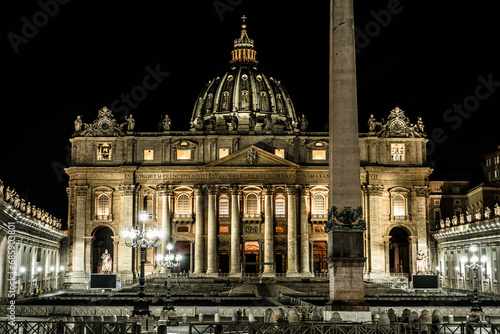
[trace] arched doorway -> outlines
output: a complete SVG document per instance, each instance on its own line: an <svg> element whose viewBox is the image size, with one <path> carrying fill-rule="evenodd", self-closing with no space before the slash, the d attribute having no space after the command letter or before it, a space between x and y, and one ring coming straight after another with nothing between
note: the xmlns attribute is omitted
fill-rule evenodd
<svg viewBox="0 0 500 334"><path fill-rule="evenodd" d="M102 254L107 250L110 255L112 260L114 261L114 247L112 238L114 234L110 227L102 226L95 229L92 234L93 238L92 247L92 273L100 273L102 264Z"/></svg>
<svg viewBox="0 0 500 334"><path fill-rule="evenodd" d="M258 260L259 262L259 242L257 241L245 241L244 248L245 255L244 259L246 263L251 263L245 265L245 272L248 273L258 273L259 271Z"/></svg>
<svg viewBox="0 0 500 334"><path fill-rule="evenodd" d="M389 234L390 238L389 251L390 273L410 273L409 248L409 234L406 229L399 227L394 227Z"/></svg>

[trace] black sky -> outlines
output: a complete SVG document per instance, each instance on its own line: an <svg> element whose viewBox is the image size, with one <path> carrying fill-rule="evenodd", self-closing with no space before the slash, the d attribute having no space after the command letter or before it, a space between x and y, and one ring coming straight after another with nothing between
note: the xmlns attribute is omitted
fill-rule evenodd
<svg viewBox="0 0 500 334"><path fill-rule="evenodd" d="M3 76L6 87L0 129L1 152L0 179L24 195L28 189L31 202L66 220L67 201L65 191L68 182L61 170L68 165L68 147L75 117L82 114L84 122L91 123L103 105L109 106L142 82L149 66L170 74L132 110L138 131L154 130L161 114L169 113L174 130L187 130L193 105L203 86L226 67L233 41L240 33L241 15L247 15L248 33L255 42L257 58L268 73L281 81L291 96L298 114L306 114L312 130L322 130L328 116L329 1L294 2L277 0L131 1L123 0L79 1L73 0L55 7L51 5L52 17L43 23L42 4L53 4L55 0L9 2L4 13ZM366 131L366 121L372 112L379 120L398 104L412 121L422 115L429 135L441 128L446 140L434 146L432 157L436 164L435 178L469 178L475 183L481 156L499 145L500 70L499 23L493 1L476 4L445 1L372 0L355 2L355 22L358 32L357 74L360 132ZM482 78L499 83L465 118L446 111L455 105L473 101ZM42 20L36 33L17 46L17 53L11 41L14 35L23 36L23 26L34 21L34 16ZM388 7L393 8L391 16L383 15ZM455 116L446 122L442 115ZM479 89L483 96L489 91Z"/></svg>

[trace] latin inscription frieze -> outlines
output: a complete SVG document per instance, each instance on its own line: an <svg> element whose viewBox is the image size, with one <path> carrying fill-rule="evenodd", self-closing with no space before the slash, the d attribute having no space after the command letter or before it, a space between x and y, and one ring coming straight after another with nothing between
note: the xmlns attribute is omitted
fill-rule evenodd
<svg viewBox="0 0 500 334"><path fill-rule="evenodd" d="M156 173L146 174L136 174L135 177L138 180L158 180L193 179L226 179L230 178L235 179L267 179L271 178L290 179L328 179L328 173L320 174L304 174L282 173L215 173L209 172L207 173L176 173L160 174ZM134 174L130 173L125 173L125 179L134 179Z"/></svg>

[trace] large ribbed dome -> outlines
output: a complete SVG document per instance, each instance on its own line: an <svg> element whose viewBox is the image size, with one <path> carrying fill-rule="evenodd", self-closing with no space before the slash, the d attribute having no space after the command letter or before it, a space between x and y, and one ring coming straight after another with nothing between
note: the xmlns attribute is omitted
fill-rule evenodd
<svg viewBox="0 0 500 334"><path fill-rule="evenodd" d="M243 24L240 38L234 41L234 47L227 71L208 82L196 101L193 111L191 121L192 130L227 131L297 131L298 122L292 101L280 81L264 73L259 67L254 48L254 41L248 38L245 24Z"/></svg>

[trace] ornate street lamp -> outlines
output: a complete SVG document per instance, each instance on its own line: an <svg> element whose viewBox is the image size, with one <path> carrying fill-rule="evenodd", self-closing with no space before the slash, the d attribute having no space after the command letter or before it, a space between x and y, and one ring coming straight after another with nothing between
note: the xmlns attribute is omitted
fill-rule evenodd
<svg viewBox="0 0 500 334"><path fill-rule="evenodd" d="M162 267L167 267L167 300L166 298L167 305L162 309L165 311L169 311L167 321L173 320L175 316L175 309L173 305L173 302L171 298L171 285L170 283L171 269L179 266L182 259L182 255L178 254L174 255L172 252L173 246L170 242L166 248L168 252L164 257L161 253L157 257L157 263ZM172 313L172 319L170 316Z"/></svg>
<svg viewBox="0 0 500 334"><path fill-rule="evenodd" d="M150 299L145 298L145 255L146 249L159 247L161 243L161 234L156 226L147 230L146 229L145 223L148 217L148 213L141 213L139 216L140 221L142 221L142 230L137 225L130 229L125 227L122 233L122 237L124 238L126 246L134 248L140 248L141 254L141 262L138 297L135 301L134 307L132 315L135 316L151 316L149 308Z"/></svg>
<svg viewBox="0 0 500 334"><path fill-rule="evenodd" d="M481 308L478 292L478 286L479 282L478 275L478 270L482 268L486 265L487 260L486 256L482 256L481 259L474 253L479 249L474 244L469 248L472 255L468 264L467 261L467 257L462 257L462 260L465 264L465 269L472 269L474 273L473 283L474 287L474 298L472 302L471 311L469 314L469 321L480 321L480 315L482 312L482 306Z"/></svg>

